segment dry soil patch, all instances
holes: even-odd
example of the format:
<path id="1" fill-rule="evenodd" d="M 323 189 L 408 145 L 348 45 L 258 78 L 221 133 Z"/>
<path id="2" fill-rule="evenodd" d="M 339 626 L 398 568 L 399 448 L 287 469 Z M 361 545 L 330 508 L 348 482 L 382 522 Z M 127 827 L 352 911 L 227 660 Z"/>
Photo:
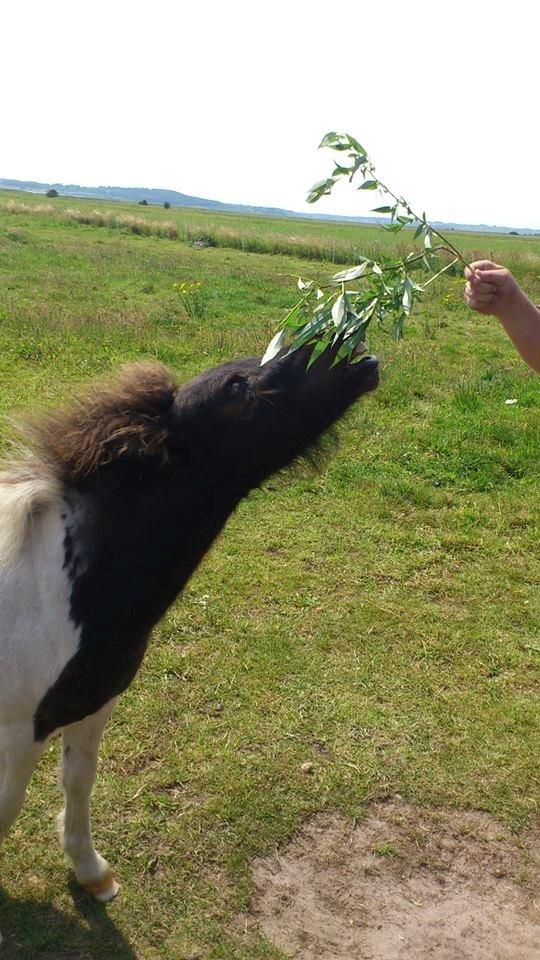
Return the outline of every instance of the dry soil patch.
<path id="1" fill-rule="evenodd" d="M 485 813 L 417 809 L 398 799 L 370 806 L 366 819 L 354 824 L 337 814 L 318 815 L 303 826 L 296 838 L 276 856 L 254 862 L 254 893 L 249 916 L 242 918 L 246 928 L 258 926 L 274 944 L 296 960 L 451 960 L 540 960 L 539 888 L 538 830 L 518 836 Z"/>

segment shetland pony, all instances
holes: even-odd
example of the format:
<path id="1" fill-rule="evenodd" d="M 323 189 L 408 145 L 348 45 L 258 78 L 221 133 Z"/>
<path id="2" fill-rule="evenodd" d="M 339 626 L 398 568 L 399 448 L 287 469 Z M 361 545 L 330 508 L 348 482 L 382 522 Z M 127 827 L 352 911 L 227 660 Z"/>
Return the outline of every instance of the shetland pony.
<path id="1" fill-rule="evenodd" d="M 49 739 L 62 733 L 62 782 L 66 803 L 59 820 L 62 843 L 79 882 L 99 900 L 110 900 L 119 890 L 107 862 L 95 849 L 90 828 L 90 796 L 95 776 L 100 738 L 119 695 L 126 689 L 141 663 L 152 628 L 175 599 L 239 502 L 267 477 L 306 452 L 360 395 L 377 387 L 377 360 L 369 356 L 351 364 L 337 361 L 337 347 L 325 353 L 306 371 L 311 348 L 305 347 L 262 366 L 259 357 L 230 362 L 206 371 L 182 387 L 160 364 L 138 364 L 125 368 L 112 385 L 98 385 L 70 408 L 32 421 L 26 431 L 26 452 L 0 472 L 0 842 L 20 810 L 29 779 Z"/>

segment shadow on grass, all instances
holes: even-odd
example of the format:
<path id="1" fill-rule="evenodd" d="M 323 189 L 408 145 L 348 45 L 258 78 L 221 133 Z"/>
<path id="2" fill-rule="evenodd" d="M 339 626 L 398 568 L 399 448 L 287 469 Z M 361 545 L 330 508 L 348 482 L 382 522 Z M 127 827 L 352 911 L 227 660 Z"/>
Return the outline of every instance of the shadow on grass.
<path id="1" fill-rule="evenodd" d="M 37 900 L 14 898 L 7 895 L 0 886 L 0 929 L 3 939 L 0 949 L 0 960 L 110 960 L 137 960 L 137 956 L 108 914 L 106 905 L 89 898 L 73 878 L 68 883 L 78 917 L 68 915 L 49 903 Z"/>

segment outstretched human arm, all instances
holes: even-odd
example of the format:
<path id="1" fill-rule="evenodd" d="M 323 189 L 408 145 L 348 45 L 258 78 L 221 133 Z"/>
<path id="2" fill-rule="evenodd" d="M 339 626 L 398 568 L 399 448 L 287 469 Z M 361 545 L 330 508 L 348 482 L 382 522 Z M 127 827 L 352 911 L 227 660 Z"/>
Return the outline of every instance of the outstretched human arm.
<path id="1" fill-rule="evenodd" d="M 500 320 L 510 338 L 523 358 L 536 372 L 540 373 L 540 309 L 531 302 L 510 272 L 502 266 L 490 261 L 477 261 L 464 271 L 467 281 L 465 289 L 465 300 L 470 307 L 480 313 L 494 315 Z"/>

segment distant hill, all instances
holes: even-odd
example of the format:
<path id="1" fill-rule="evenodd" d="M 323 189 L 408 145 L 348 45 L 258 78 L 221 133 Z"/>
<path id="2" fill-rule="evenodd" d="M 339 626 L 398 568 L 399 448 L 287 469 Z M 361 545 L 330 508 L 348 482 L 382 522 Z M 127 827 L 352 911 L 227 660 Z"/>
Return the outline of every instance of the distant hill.
<path id="1" fill-rule="evenodd" d="M 56 189 L 61 196 L 138 203 L 144 200 L 150 205 L 162 205 L 167 202 L 174 206 L 190 207 L 223 212 L 258 215 L 272 217 L 369 224 L 378 224 L 387 222 L 384 218 L 368 217 L 352 217 L 291 211 L 286 209 L 226 203 L 219 201 L 187 195 L 173 190 L 135 187 L 102 186 L 88 187 L 75 184 L 45 183 L 0 178 L 0 188 L 17 190 L 40 194 L 44 194 L 50 189 Z M 520 235 L 540 235 L 540 230 L 481 224 L 461 224 L 441 222 L 433 222 L 433 226 L 449 230 L 497 233 L 508 233 L 512 231 Z"/>

